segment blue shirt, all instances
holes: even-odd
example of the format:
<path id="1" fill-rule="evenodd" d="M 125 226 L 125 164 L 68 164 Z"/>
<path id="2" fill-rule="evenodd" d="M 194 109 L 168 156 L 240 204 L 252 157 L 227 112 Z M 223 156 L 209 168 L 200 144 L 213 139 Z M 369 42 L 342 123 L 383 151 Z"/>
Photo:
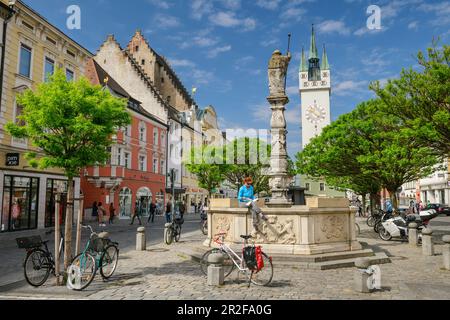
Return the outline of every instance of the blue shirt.
<path id="1" fill-rule="evenodd" d="M 391 202 L 390 201 L 386 201 L 386 210 L 387 212 L 391 212 L 393 211 L 393 207 Z"/>
<path id="2" fill-rule="evenodd" d="M 238 198 L 239 202 L 248 202 L 248 200 L 247 199 L 254 199 L 254 187 L 252 186 L 251 185 L 248 189 L 245 185 L 241 187 L 239 191 Z M 243 198 L 248 198 L 246 199 Z"/>

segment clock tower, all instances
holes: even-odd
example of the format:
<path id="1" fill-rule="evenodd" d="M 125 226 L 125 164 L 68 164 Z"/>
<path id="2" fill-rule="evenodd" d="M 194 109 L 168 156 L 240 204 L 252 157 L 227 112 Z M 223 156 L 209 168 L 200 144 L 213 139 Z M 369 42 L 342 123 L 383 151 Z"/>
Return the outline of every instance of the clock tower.
<path id="1" fill-rule="evenodd" d="M 299 74 L 299 87 L 301 99 L 302 123 L 302 147 L 304 148 L 313 138 L 321 133 L 324 127 L 328 126 L 331 122 L 330 102 L 331 88 L 331 74 L 325 47 L 323 49 L 322 59 L 319 58 L 313 25 L 312 30 L 309 58 L 307 60 L 303 48 L 302 53 Z"/>

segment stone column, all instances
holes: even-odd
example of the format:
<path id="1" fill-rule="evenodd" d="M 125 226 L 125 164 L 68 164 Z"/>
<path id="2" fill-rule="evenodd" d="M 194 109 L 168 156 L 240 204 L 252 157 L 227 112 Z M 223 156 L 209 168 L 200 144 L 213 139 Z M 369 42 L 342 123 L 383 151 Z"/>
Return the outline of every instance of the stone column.
<path id="1" fill-rule="evenodd" d="M 418 225 L 415 223 L 410 223 L 408 226 L 408 233 L 409 245 L 415 247 L 417 247 L 418 239 Z"/>
<path id="2" fill-rule="evenodd" d="M 444 267 L 446 270 L 450 270 L 450 235 L 447 235 L 443 236 L 443 241 L 445 244 L 443 247 L 443 255 Z"/>
<path id="3" fill-rule="evenodd" d="M 137 229 L 136 242 L 136 250 L 139 251 L 145 251 L 146 249 L 146 240 L 145 227 L 140 227 Z"/>
<path id="4" fill-rule="evenodd" d="M 426 228 L 422 230 L 422 249 L 423 255 L 428 256 L 433 256 L 434 254 L 434 247 L 433 243 L 432 236 L 433 231 L 429 228 Z"/>
<path id="5" fill-rule="evenodd" d="M 219 254 L 212 254 L 208 256 L 208 264 L 207 273 L 208 275 L 207 280 L 208 286 L 220 286 L 224 284 L 224 269 L 223 267 L 224 257 L 222 254 L 218 253 Z"/>
<path id="6" fill-rule="evenodd" d="M 268 204 L 269 207 L 288 207 L 292 206 L 292 202 L 288 197 L 288 193 L 289 179 L 287 170 L 288 166 L 288 159 L 286 138 L 287 132 L 286 128 L 287 128 L 284 112 L 285 112 L 285 105 L 290 101 L 286 95 L 281 95 L 276 97 L 272 96 L 267 99 L 271 105 L 272 112 L 271 127 L 271 134 L 272 138 L 271 143 L 271 166 L 269 183 L 272 192 L 272 196 Z"/>

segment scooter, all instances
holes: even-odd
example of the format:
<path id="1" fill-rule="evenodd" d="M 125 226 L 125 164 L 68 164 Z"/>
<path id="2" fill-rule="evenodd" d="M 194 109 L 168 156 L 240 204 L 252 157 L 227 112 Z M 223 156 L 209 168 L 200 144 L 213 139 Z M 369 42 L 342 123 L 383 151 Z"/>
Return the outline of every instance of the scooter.
<path id="1" fill-rule="evenodd" d="M 379 227 L 379 235 L 382 240 L 386 241 L 390 241 L 393 237 L 400 238 L 404 240 L 408 240 L 408 228 L 409 224 L 414 223 L 418 223 L 419 237 L 419 243 L 422 236 L 421 231 L 428 226 L 429 222 L 438 215 L 436 211 L 432 209 L 423 211 L 419 215 L 415 214 L 408 215 L 405 217 L 400 216 L 391 218 L 381 223 Z"/>

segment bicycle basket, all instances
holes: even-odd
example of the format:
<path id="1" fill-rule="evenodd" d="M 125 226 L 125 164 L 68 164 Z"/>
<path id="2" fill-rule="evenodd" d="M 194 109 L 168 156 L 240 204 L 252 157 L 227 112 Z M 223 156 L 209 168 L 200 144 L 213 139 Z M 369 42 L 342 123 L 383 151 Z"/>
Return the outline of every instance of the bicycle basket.
<path id="1" fill-rule="evenodd" d="M 16 239 L 17 243 L 19 249 L 29 249 L 38 248 L 42 246 L 42 240 L 40 236 L 31 236 L 33 237 L 18 238 Z"/>
<path id="2" fill-rule="evenodd" d="M 184 223 L 184 219 L 182 218 L 176 218 L 175 221 L 175 223 L 179 225 L 183 225 Z"/>
<path id="3" fill-rule="evenodd" d="M 108 240 L 106 239 L 102 239 L 97 237 L 93 237 L 90 241 L 90 245 L 89 248 L 95 252 L 102 252 L 106 247 L 108 243 Z"/>

